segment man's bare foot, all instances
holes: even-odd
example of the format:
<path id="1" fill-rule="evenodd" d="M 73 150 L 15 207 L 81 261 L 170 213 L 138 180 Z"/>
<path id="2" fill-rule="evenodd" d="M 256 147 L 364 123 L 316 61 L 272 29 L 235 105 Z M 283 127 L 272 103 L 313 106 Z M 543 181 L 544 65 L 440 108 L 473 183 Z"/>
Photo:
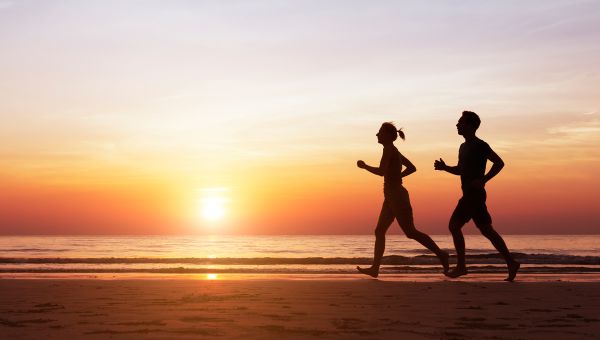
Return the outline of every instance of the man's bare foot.
<path id="1" fill-rule="evenodd" d="M 438 257 L 443 267 L 443 271 L 445 275 L 448 273 L 449 269 L 449 255 L 447 252 L 443 251 L 440 252 L 442 253 Z"/>
<path id="2" fill-rule="evenodd" d="M 508 265 L 508 277 L 504 280 L 510 282 L 514 281 L 515 278 L 520 267 L 520 263 L 515 261 L 512 262 L 512 263 Z"/>
<path id="3" fill-rule="evenodd" d="M 446 277 L 447 276 L 451 278 L 457 278 L 461 276 L 467 275 L 468 272 L 467 271 L 466 267 L 455 267 L 454 269 L 446 273 Z"/>
<path id="4" fill-rule="evenodd" d="M 362 273 L 370 276 L 374 278 L 377 278 L 379 273 L 379 269 L 375 267 L 363 268 L 356 266 L 357 270 Z"/>

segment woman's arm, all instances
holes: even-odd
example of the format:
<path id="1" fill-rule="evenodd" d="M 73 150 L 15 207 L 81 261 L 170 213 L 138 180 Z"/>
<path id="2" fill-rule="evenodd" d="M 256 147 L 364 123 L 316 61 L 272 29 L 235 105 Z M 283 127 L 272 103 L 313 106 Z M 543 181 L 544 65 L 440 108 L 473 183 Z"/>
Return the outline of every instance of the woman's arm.
<path id="1" fill-rule="evenodd" d="M 405 177 L 413 173 L 417 170 L 413 163 L 408 160 L 405 156 L 400 153 L 400 160 L 401 164 L 405 166 L 404 172 L 403 170 L 401 173 L 401 177 Z"/>
<path id="2" fill-rule="evenodd" d="M 357 166 L 360 168 L 364 169 L 374 174 L 379 176 L 383 176 L 389 164 L 390 159 L 390 155 L 388 150 L 384 149 L 380 163 L 379 167 L 375 167 L 367 165 L 364 161 L 360 160 L 357 162 Z"/>

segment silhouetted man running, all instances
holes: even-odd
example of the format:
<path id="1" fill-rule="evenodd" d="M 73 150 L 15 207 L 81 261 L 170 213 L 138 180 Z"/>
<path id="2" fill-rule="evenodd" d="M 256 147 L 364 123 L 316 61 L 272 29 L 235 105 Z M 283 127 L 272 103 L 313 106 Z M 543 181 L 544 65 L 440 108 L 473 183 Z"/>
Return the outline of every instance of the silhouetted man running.
<path id="1" fill-rule="evenodd" d="M 461 177 L 461 186 L 463 194 L 456 207 L 450 219 L 449 228 L 452 235 L 457 254 L 457 267 L 445 274 L 453 279 L 467 274 L 465 258 L 465 242 L 461 229 L 472 218 L 477 227 L 485 237 L 489 239 L 494 246 L 504 258 L 508 267 L 508 276 L 505 281 L 513 281 L 521 264 L 514 260 L 501 236 L 493 229 L 491 216 L 487 210 L 485 184 L 500 172 L 504 166 L 504 162 L 491 148 L 487 143 L 478 138 L 475 134 L 481 122 L 479 117 L 476 113 L 469 111 L 464 111 L 456 126 L 459 134 L 465 138 L 465 142 L 459 147 L 459 158 L 457 166 L 448 166 L 441 158 L 433 163 L 436 170 L 442 170 Z M 486 161 L 490 160 L 493 164 L 489 172 L 485 175 Z"/>

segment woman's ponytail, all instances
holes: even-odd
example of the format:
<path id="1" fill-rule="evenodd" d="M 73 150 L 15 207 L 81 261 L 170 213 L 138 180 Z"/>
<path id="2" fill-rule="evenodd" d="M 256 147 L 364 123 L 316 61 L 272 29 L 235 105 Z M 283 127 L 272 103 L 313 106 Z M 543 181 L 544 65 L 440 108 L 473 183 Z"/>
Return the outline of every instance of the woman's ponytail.
<path id="1" fill-rule="evenodd" d="M 392 141 L 397 139 L 396 132 L 402 140 L 405 140 L 405 135 L 401 128 L 397 129 L 393 122 L 386 122 L 382 124 L 381 129 L 383 129 L 388 136 L 393 137 Z"/>
<path id="2" fill-rule="evenodd" d="M 398 134 L 402 140 L 405 140 L 405 134 L 402 130 L 402 129 L 401 127 L 398 131 L 397 129 Z"/>

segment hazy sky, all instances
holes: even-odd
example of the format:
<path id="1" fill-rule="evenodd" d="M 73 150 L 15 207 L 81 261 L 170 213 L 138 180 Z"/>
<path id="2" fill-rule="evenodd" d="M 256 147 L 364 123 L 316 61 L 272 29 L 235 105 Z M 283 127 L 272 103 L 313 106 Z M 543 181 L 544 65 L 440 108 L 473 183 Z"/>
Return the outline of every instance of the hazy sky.
<path id="1" fill-rule="evenodd" d="M 594 1 L 189 1 L 0 1 L 0 139 L 0 234 L 143 234 L 220 232 L 265 234 L 372 233 L 382 199 L 382 179 L 355 167 L 357 158 L 376 165 L 382 152 L 374 136 L 382 122 L 392 120 L 405 129 L 408 141 L 396 145 L 419 169 L 404 181 L 410 192 L 418 226 L 429 233 L 442 234 L 460 192 L 458 177 L 433 171 L 433 160 L 440 157 L 455 164 L 461 139 L 454 126 L 463 109 L 478 111 L 483 121 L 479 134 L 508 163 L 504 171 L 488 185 L 489 203 L 496 226 L 503 233 L 598 233 L 600 222 L 600 43 L 600 2 Z M 202 201 L 217 192 L 223 202 L 224 218 L 215 222 L 202 217 Z"/>

